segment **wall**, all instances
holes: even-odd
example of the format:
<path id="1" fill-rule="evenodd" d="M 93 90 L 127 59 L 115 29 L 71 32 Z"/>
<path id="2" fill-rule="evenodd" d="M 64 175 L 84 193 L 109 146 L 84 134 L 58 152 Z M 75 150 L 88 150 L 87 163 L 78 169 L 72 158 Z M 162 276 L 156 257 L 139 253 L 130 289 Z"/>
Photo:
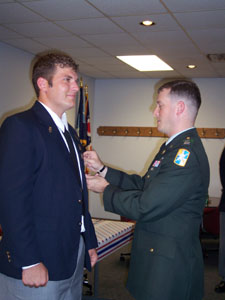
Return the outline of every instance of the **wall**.
<path id="1" fill-rule="evenodd" d="M 6 116 L 29 107 L 33 103 L 34 99 L 34 93 L 32 88 L 29 74 L 30 70 L 30 63 L 33 59 L 33 55 L 27 53 L 21 50 L 18 50 L 3 43 L 0 43 L 0 67 L 1 73 L 0 88 L 1 92 L 0 111 L 0 125 Z"/>
<path id="2" fill-rule="evenodd" d="M 104 162 L 109 165 L 131 173 L 136 172 L 143 176 L 151 162 L 159 147 L 163 143 L 164 139 L 160 138 L 136 137 L 110 137 L 98 136 L 96 132 L 99 126 L 156 126 L 152 113 L 156 98 L 156 89 L 160 83 L 160 80 L 146 79 L 130 79 L 128 80 L 96 80 L 94 110 L 92 116 L 94 123 L 92 132 L 93 140 L 93 145 Z M 224 116 L 225 108 L 225 78 L 217 79 L 194 79 L 201 91 L 202 97 L 202 105 L 196 123 L 196 127 L 212 127 L 225 128 L 225 122 Z M 221 186 L 219 178 L 218 161 L 224 145 L 224 140 L 202 139 L 210 162 L 211 175 L 209 195 L 216 198 L 220 197 L 221 191 Z M 90 207 L 93 216 L 102 217 L 114 218 L 118 219 L 120 217 L 104 211 L 101 196 L 90 192 Z"/>

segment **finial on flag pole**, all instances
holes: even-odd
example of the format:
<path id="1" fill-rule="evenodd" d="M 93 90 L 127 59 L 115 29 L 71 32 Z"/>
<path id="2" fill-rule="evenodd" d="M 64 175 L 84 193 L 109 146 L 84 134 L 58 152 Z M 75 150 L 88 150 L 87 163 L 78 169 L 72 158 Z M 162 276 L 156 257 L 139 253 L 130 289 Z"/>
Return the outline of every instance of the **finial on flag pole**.
<path id="1" fill-rule="evenodd" d="M 88 95 L 88 88 L 87 84 L 85 84 L 84 91 L 85 91 L 85 95 Z"/>
<path id="2" fill-rule="evenodd" d="M 80 81 L 80 88 L 83 88 L 83 80 L 81 76 Z"/>

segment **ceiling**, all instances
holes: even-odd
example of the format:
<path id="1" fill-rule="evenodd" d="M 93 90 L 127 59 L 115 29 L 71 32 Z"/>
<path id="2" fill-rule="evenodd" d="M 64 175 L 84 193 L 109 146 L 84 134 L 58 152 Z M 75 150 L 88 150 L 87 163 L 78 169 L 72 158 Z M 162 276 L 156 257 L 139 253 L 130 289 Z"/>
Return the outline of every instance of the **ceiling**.
<path id="1" fill-rule="evenodd" d="M 96 78 L 170 78 L 225 77 L 225 59 L 218 62 L 212 62 L 207 58 L 207 54 L 225 53 L 225 0 L 16 0 L 0 0 L 0 41 L 34 54 L 51 49 L 58 49 L 71 55 L 79 64 L 81 73 Z M 118 60 L 115 56 L 120 55 L 149 55 L 152 54 L 157 55 L 174 69 L 175 71 L 139 72 Z M 145 19 L 150 19 L 157 24 L 147 28 L 138 24 Z M 192 70 L 185 68 L 189 64 L 197 64 L 197 68 Z"/>

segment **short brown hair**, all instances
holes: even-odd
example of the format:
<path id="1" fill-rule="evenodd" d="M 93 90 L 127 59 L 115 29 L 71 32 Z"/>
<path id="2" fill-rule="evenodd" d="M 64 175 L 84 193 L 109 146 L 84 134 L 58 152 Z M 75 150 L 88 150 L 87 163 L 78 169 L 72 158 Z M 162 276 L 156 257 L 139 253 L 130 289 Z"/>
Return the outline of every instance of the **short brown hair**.
<path id="1" fill-rule="evenodd" d="M 200 107 L 201 103 L 201 96 L 200 91 L 198 87 L 194 82 L 186 80 L 174 80 L 176 81 L 171 81 L 164 84 L 158 89 L 158 93 L 159 93 L 164 89 L 170 89 L 170 90 L 169 94 L 172 96 L 185 98 L 190 101 L 193 106 L 195 107 L 196 111 L 197 112 Z"/>
<path id="2" fill-rule="evenodd" d="M 62 67 L 60 68 L 68 67 L 72 68 L 76 73 L 78 69 L 78 65 L 75 62 L 69 55 L 62 53 L 50 53 L 40 56 L 37 57 L 37 61 L 35 63 L 33 67 L 32 78 L 32 82 L 38 98 L 40 89 L 39 88 L 37 84 L 38 77 L 42 77 L 46 79 L 51 86 L 52 82 L 52 78 L 55 72 L 57 66 Z"/>

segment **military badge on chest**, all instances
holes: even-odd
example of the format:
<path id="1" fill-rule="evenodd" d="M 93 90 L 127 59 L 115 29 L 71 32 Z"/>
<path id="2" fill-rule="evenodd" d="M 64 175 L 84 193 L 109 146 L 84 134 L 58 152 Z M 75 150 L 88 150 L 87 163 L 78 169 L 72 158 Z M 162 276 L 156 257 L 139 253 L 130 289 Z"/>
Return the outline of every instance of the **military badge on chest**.
<path id="1" fill-rule="evenodd" d="M 154 167 L 158 167 L 160 165 L 161 161 L 160 160 L 156 160 L 156 162 L 155 160 L 152 166 Z"/>

